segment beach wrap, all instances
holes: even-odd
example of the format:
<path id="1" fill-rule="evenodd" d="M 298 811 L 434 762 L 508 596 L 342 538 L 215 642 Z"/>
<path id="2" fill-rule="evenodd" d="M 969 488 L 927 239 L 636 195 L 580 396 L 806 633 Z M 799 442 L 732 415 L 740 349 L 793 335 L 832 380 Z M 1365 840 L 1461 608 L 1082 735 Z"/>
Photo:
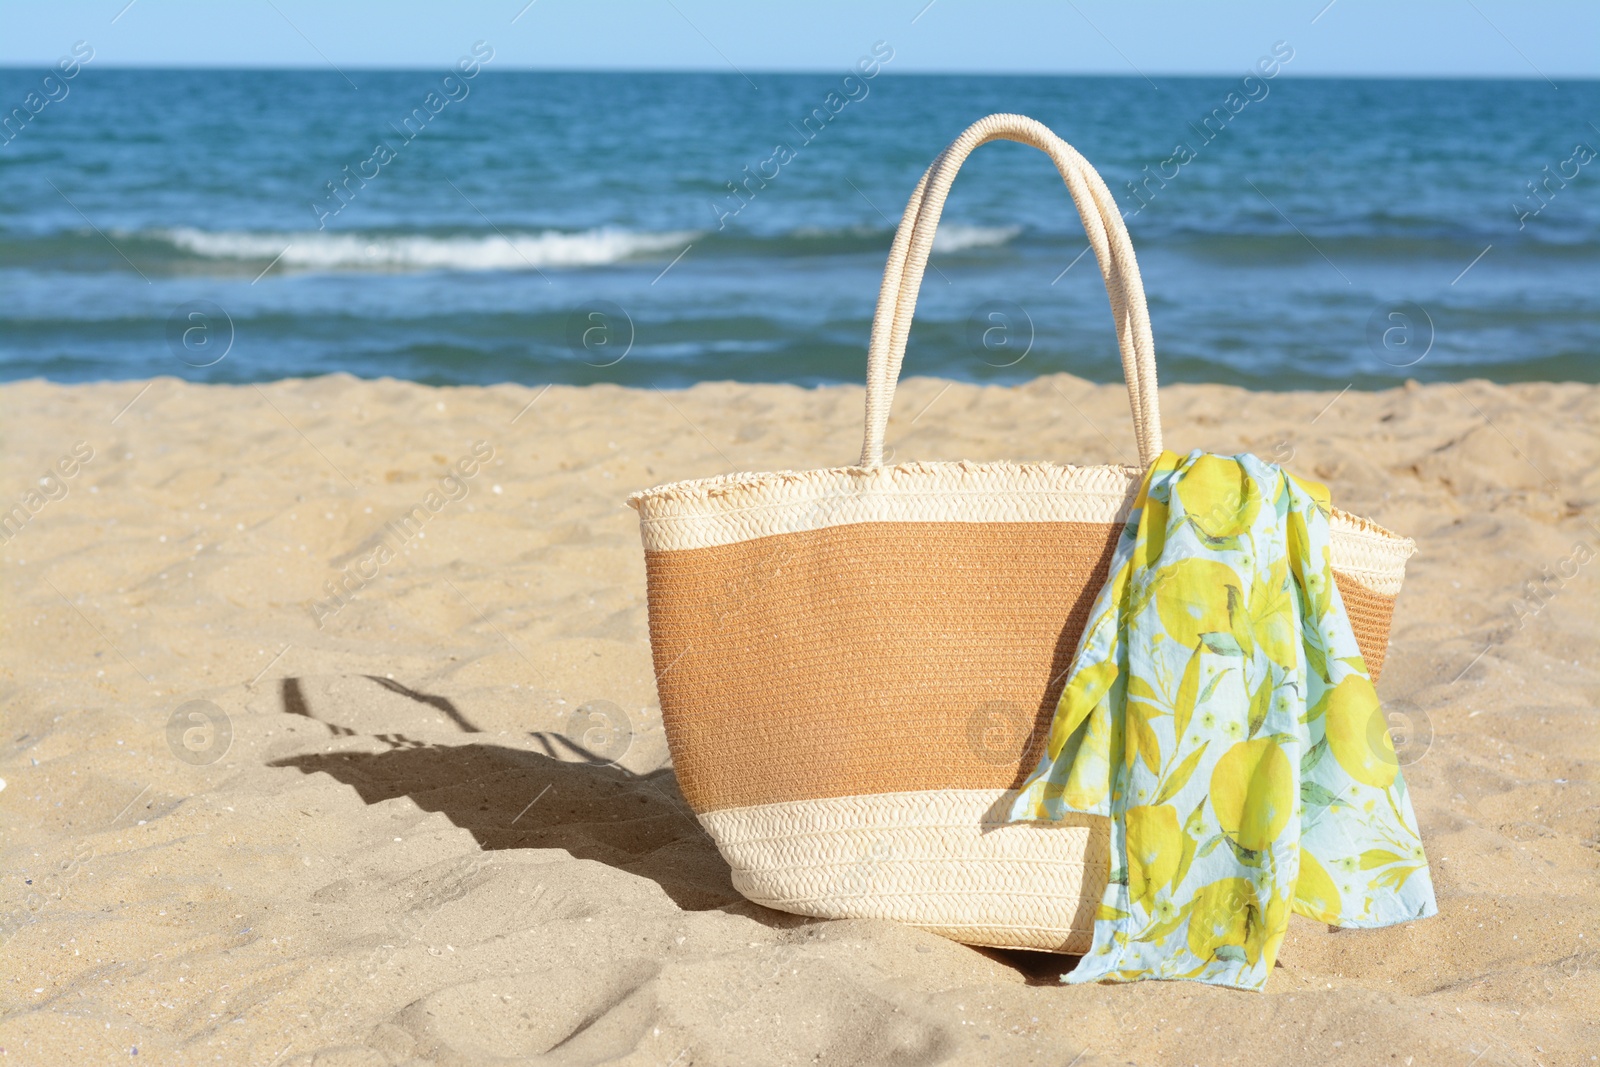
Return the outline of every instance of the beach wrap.
<path id="1" fill-rule="evenodd" d="M 1259 991 L 1272 969 L 1292 911 L 1340 927 L 1377 927 L 1429 916 L 1437 911 L 1428 867 L 1395 750 L 1333 578 L 1330 560 L 1328 491 L 1247 454 L 1226 458 L 1196 451 L 1185 457 L 1165 451 L 1146 473 L 1082 637 L 1054 717 L 1046 751 L 1013 803 L 1010 821 L 1057 820 L 1070 811 L 1110 817 L 1110 878 L 1095 919 L 1092 948 L 1065 982 L 1185 979 Z"/>

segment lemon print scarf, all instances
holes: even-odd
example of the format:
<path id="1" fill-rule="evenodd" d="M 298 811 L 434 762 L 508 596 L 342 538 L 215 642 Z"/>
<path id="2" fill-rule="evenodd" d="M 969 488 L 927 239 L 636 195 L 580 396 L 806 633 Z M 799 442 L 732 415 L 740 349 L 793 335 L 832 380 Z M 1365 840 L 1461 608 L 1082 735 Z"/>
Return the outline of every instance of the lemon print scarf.
<path id="1" fill-rule="evenodd" d="M 1263 988 L 1293 912 L 1342 927 L 1377 927 L 1430 916 L 1438 910 L 1413 811 L 1379 704 L 1332 577 L 1327 492 L 1255 457 L 1166 452 L 1147 473 L 1078 647 L 1041 762 L 1026 780 L 1009 814 L 1013 821 L 1059 819 L 1066 811 L 1104 815 L 1112 819 L 1110 879 L 1095 918 L 1093 948 L 1065 981 L 1184 979 L 1249 989 Z"/>

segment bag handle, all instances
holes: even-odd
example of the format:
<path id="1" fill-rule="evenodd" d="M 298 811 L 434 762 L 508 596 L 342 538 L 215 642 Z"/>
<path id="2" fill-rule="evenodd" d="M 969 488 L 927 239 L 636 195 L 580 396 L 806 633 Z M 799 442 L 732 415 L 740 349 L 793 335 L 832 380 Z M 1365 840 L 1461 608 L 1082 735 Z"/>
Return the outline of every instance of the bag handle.
<path id="1" fill-rule="evenodd" d="M 975 148 L 992 140 L 1007 139 L 1039 148 L 1051 157 L 1071 194 L 1101 270 L 1115 320 L 1141 465 L 1148 468 L 1162 450 L 1153 339 L 1143 286 L 1130 238 L 1114 199 L 1096 170 L 1074 149 L 1039 121 L 1015 114 L 993 114 L 973 124 L 937 157 L 919 181 L 898 227 L 887 261 L 869 343 L 865 427 L 860 466 L 869 468 L 882 467 L 884 439 L 918 294 L 946 197 L 962 163 Z"/>

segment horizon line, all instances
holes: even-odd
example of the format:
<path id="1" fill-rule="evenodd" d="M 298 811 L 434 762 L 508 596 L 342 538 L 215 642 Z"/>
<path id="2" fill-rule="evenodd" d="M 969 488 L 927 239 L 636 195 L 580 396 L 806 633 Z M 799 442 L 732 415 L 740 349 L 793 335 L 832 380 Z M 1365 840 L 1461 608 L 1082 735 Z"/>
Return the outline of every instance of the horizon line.
<path id="1" fill-rule="evenodd" d="M 879 77 L 1088 78 L 1135 81 L 1153 78 L 1194 79 L 1236 78 L 1238 70 L 1149 72 L 1149 76 L 1106 70 L 1064 71 L 1038 70 L 1003 71 L 981 70 L 905 70 L 883 70 Z M 1573 82 L 1600 82 L 1600 74 L 1525 75 L 1473 73 L 1295 73 L 1285 69 L 1273 80 L 1466 81 L 1536 82 L 1557 79 Z M 202 64 L 172 65 L 161 63 L 99 63 L 84 69 L 145 72 L 320 73 L 338 77 L 337 72 L 322 64 Z M 721 69 L 694 67 L 610 67 L 504 66 L 483 69 L 482 74 L 624 74 L 691 75 L 737 78 L 741 76 Z M 393 66 L 346 64 L 340 69 L 373 73 L 432 73 L 445 68 L 435 65 L 409 65 Z M 839 72 L 834 68 L 777 67 L 748 70 L 748 74 L 833 76 Z M 0 62 L 0 73 L 48 70 L 54 60 L 37 65 Z"/>

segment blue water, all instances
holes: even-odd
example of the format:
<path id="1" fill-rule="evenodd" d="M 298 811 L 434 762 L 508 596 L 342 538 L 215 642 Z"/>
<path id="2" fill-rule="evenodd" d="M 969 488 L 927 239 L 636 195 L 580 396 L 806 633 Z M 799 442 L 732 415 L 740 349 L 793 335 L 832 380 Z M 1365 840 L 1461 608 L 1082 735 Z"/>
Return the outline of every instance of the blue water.
<path id="1" fill-rule="evenodd" d="M 1044 77 L 896 76 L 888 70 L 843 94 L 839 75 L 736 75 L 483 73 L 445 85 L 444 72 L 352 72 L 358 91 L 336 73 L 82 70 L 64 95 L 0 136 L 0 377 L 74 381 L 170 374 L 197 381 L 249 381 L 341 371 L 438 383 L 567 382 L 679 385 L 706 379 L 859 382 L 883 257 L 906 198 L 927 161 L 969 122 L 994 110 L 1028 113 L 1049 124 L 1098 166 L 1126 210 L 1149 294 L 1162 377 L 1280 388 L 1368 386 L 1414 379 L 1600 379 L 1600 166 L 1574 147 L 1600 148 L 1600 82 L 1275 80 L 1206 139 L 1196 129 L 1238 80 Z M 1103 288 L 1068 197 L 1041 153 L 1005 143 L 980 149 L 957 181 L 918 311 L 906 372 L 1005 382 L 1061 370 L 1108 381 L 1121 373 Z M 726 184 L 768 159 L 782 141 L 794 154 L 735 214 Z M 0 70 L 0 107 L 10 111 L 40 85 L 41 72 Z M 1183 141 L 1195 156 L 1136 197 L 1128 184 L 1162 168 Z M 834 91 L 848 102 L 802 137 L 801 120 Z M 348 168 L 366 175 L 333 200 L 326 187 Z"/>

